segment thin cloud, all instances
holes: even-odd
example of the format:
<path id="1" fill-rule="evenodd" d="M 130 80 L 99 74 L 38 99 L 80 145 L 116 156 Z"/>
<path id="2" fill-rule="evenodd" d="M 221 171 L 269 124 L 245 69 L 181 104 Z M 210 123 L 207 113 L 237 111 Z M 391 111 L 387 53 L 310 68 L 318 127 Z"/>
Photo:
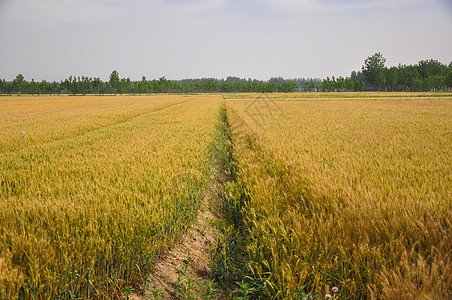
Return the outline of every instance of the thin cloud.
<path id="1" fill-rule="evenodd" d="M 160 14 L 165 13 L 172 14 L 170 13 L 177 14 L 182 12 L 186 15 L 194 14 L 207 13 L 223 8 L 228 4 L 228 0 L 184 0 L 186 1 L 178 0 L 173 0 L 169 1 L 159 0 L 150 1 L 144 0 L 132 0 L 128 3 L 132 3 L 136 10 L 134 11 L 139 10 L 150 13 L 153 12 L 157 12 Z"/>
<path id="2" fill-rule="evenodd" d="M 26 25 L 55 26 L 64 25 L 102 26 L 113 18 L 124 15 L 127 11 L 127 7 L 115 5 L 112 5 L 112 2 L 104 0 L 91 1 L 87 0 L 74 1 L 66 0 L 17 0 L 15 1 L 9 1 L 8 11 L 12 13 L 3 16 L 3 22 L 12 22 L 16 23 L 20 22 Z"/>
<path id="3" fill-rule="evenodd" d="M 426 2 L 422 0 L 356 0 L 341 1 L 337 0 L 264 0 L 269 6 L 287 11 L 341 11 L 365 9 L 391 8 L 396 9 L 420 4 Z"/>
<path id="4" fill-rule="evenodd" d="M 221 8 L 227 5 L 228 1 L 224 0 L 193 0 L 191 1 L 160 1 L 160 5 L 174 8 L 187 10 L 189 12 L 204 12 Z"/>

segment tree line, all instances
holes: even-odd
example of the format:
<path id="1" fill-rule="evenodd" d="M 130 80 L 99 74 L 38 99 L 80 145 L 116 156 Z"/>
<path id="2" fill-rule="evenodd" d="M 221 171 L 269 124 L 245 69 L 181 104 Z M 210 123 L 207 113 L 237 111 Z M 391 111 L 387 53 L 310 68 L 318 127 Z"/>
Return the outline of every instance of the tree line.
<path id="1" fill-rule="evenodd" d="M 114 94 L 186 93 L 245 92 L 260 92 L 265 93 L 302 91 L 306 92 L 356 91 L 376 90 L 393 91 L 435 91 L 452 89 L 452 61 L 448 66 L 434 59 L 422 60 L 417 65 L 401 65 L 390 67 L 385 66 L 386 60 L 380 52 L 366 58 L 360 72 L 353 71 L 349 77 L 328 77 L 324 79 L 307 79 L 303 78 L 291 79 L 285 79 L 281 77 L 273 77 L 266 81 L 251 79 L 246 79 L 230 76 L 225 79 L 208 78 L 194 79 L 170 80 L 164 77 L 158 79 L 148 80 L 144 75 L 139 81 L 133 81 L 129 78 L 121 78 L 115 69 L 111 74 L 108 81 L 102 81 L 99 77 L 69 76 L 66 80 L 50 82 L 43 80 L 38 82 L 33 79 L 27 82 L 21 73 L 12 81 L 0 80 L 0 94 Z"/>
<path id="2" fill-rule="evenodd" d="M 133 81 L 129 78 L 120 78 L 119 73 L 115 70 L 111 73 L 109 81 L 102 81 L 99 77 L 75 76 L 70 76 L 65 80 L 58 82 L 48 82 L 44 80 L 37 82 L 33 79 L 30 81 L 26 81 L 21 73 L 12 81 L 0 80 L 0 94 L 70 94 L 74 95 L 79 94 L 139 94 L 162 93 L 195 93 L 236 92 L 260 92 L 264 93 L 279 92 L 292 92 L 298 90 L 314 90 L 322 82 L 318 79 L 284 79 L 280 77 L 276 77 L 266 81 L 262 81 L 254 79 L 244 79 L 237 77 L 228 77 L 224 79 L 207 78 L 195 79 L 171 80 L 161 77 L 158 79 L 148 80 L 144 75 L 140 81 Z"/>
<path id="3" fill-rule="evenodd" d="M 416 65 L 405 65 L 399 64 L 398 66 L 386 67 L 386 59 L 379 51 L 373 55 L 365 59 L 364 65 L 362 67 L 361 72 L 354 74 L 355 78 L 361 79 L 365 82 L 368 89 L 373 90 L 396 91 L 433 91 L 448 90 L 452 89 L 452 62 L 447 65 L 443 64 L 437 60 L 432 59 L 419 61 Z"/>

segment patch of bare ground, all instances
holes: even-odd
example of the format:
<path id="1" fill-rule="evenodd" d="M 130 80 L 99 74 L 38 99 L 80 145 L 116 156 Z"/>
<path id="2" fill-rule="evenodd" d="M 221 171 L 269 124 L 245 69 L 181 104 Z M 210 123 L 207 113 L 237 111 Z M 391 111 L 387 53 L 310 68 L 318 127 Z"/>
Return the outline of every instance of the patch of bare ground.
<path id="1" fill-rule="evenodd" d="M 213 224 L 221 217 L 215 203 L 218 203 L 220 179 L 216 176 L 207 190 L 197 216 L 197 220 L 185 235 L 180 243 L 176 245 L 158 260 L 154 268 L 141 292 L 130 295 L 129 299 L 137 300 L 160 299 L 224 299 L 227 297 L 219 291 L 213 283 L 210 265 L 211 259 L 211 252 L 214 248 L 218 237 L 221 233 Z"/>

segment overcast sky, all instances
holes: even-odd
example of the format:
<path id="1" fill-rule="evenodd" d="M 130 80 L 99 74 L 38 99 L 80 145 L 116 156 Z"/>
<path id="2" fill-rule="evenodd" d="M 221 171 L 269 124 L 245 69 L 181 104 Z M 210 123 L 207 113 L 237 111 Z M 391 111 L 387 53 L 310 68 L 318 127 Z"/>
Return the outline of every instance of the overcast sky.
<path id="1" fill-rule="evenodd" d="M 277 75 L 287 78 L 339 76 L 349 76 L 352 70 L 360 70 L 365 58 L 379 51 L 387 58 L 387 65 L 416 64 L 419 60 L 433 58 L 448 64 L 452 59 L 452 0 L 166 0 L 0 0 L 0 78 L 10 80 L 20 73 L 28 80 L 62 80 L 71 75 L 97 76 L 106 81 L 112 70 L 117 69 L 122 77 L 129 77 L 134 81 L 144 75 L 149 79 L 165 76 L 170 79 L 235 76 L 265 80 Z"/>

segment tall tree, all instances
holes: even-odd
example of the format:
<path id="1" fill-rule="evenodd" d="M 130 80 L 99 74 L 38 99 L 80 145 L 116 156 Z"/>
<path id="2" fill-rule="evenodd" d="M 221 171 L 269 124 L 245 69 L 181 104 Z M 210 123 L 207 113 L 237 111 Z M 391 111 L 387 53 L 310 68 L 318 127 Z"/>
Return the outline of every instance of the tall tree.
<path id="1" fill-rule="evenodd" d="M 31 95 L 38 94 L 38 96 L 40 92 L 39 90 L 38 83 L 32 78 L 33 79 L 29 82 L 27 91 L 28 93 L 29 94 L 33 94 Z"/>
<path id="2" fill-rule="evenodd" d="M 39 84 L 39 93 L 45 95 L 47 93 L 51 94 L 50 93 L 50 85 L 47 81 L 43 79 Z"/>
<path id="3" fill-rule="evenodd" d="M 398 82 L 399 74 L 399 69 L 396 67 L 394 66 L 386 70 L 386 84 L 391 90 L 395 90 L 395 88 Z"/>
<path id="4" fill-rule="evenodd" d="M 79 90 L 79 84 L 76 76 L 68 76 L 70 77 L 63 82 L 62 81 L 62 85 L 66 90 L 67 92 L 72 94 L 75 95 Z"/>
<path id="5" fill-rule="evenodd" d="M 362 72 L 368 82 L 374 86 L 379 87 L 383 87 L 385 83 L 385 66 L 386 60 L 380 52 L 378 52 L 373 55 L 365 59 L 365 63 L 362 67 Z"/>
<path id="6" fill-rule="evenodd" d="M 85 95 L 91 92 L 92 86 L 92 78 L 87 77 L 83 76 L 82 75 L 81 81 L 79 78 L 79 81 L 80 89 L 83 95 Z"/>
<path id="7" fill-rule="evenodd" d="M 5 80 L 6 79 L 0 79 L 0 94 L 6 93 L 5 92 L 6 88 L 6 84 L 7 84 Z"/>
<path id="8" fill-rule="evenodd" d="M 142 76 L 142 78 L 140 82 L 138 82 L 137 87 L 138 85 L 137 92 L 140 93 L 146 93 L 148 89 L 148 86 L 147 81 L 145 76 Z"/>
<path id="9" fill-rule="evenodd" d="M 60 83 L 54 81 L 50 84 L 51 92 L 55 94 L 59 94 L 61 90 L 61 88 L 62 88 Z"/>
<path id="10" fill-rule="evenodd" d="M 102 84 L 102 82 L 100 78 L 96 77 L 94 79 L 93 77 L 92 84 L 93 88 L 96 93 L 99 94 L 100 92 L 100 88 Z"/>
<path id="11" fill-rule="evenodd" d="M 7 82 L 5 79 L 1 79 L 3 80 L 0 80 L 0 93 L 3 94 L 11 94 L 13 91 L 13 87 L 11 82 Z"/>
<path id="12" fill-rule="evenodd" d="M 111 73 L 109 82 L 112 87 L 114 90 L 116 95 L 118 87 L 119 87 L 120 83 L 119 73 L 115 70 Z"/>
<path id="13" fill-rule="evenodd" d="M 130 78 L 121 78 L 119 84 L 118 91 L 121 95 L 125 93 L 130 93 L 131 89 L 131 83 Z"/>
<path id="14" fill-rule="evenodd" d="M 415 91 L 420 90 L 422 81 L 421 77 L 416 67 L 411 65 L 399 65 L 398 68 L 398 84 L 402 90 L 409 91 Z"/>
<path id="15" fill-rule="evenodd" d="M 14 80 L 13 81 L 13 91 L 17 92 L 20 95 L 21 92 L 24 84 L 24 78 L 22 74 L 18 74 Z"/>

